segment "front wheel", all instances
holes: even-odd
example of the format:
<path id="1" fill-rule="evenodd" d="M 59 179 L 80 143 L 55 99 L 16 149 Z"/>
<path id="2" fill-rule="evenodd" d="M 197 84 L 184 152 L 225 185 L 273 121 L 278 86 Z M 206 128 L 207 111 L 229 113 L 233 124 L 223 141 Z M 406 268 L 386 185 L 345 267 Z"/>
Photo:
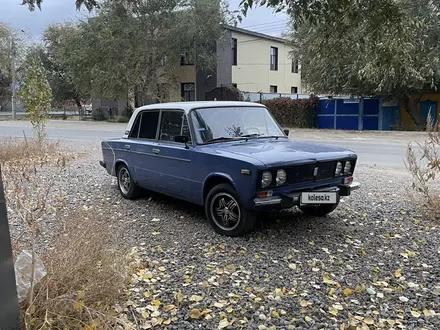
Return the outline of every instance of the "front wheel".
<path id="1" fill-rule="evenodd" d="M 252 214 L 242 207 L 239 196 L 233 187 L 229 184 L 220 184 L 212 188 L 205 201 L 205 213 L 211 225 L 217 233 L 228 236 L 241 236 L 253 230 L 255 226 L 256 217 Z"/>
<path id="2" fill-rule="evenodd" d="M 334 211 L 337 207 L 339 203 L 339 202 L 335 204 L 322 204 L 314 206 L 299 206 L 299 208 L 304 214 L 317 217 L 323 217 Z"/>
<path id="3" fill-rule="evenodd" d="M 132 177 L 126 165 L 121 165 L 118 167 L 117 174 L 118 187 L 120 191 L 122 196 L 127 199 L 134 199 L 138 197 L 140 193 L 140 188 L 136 184 L 132 178 Z"/>

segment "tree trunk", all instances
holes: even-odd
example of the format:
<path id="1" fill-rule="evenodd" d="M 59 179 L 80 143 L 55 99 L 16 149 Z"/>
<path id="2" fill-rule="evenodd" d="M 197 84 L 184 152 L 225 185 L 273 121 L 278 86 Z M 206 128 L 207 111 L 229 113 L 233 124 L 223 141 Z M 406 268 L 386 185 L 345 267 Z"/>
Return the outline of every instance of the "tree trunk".
<path id="1" fill-rule="evenodd" d="M 135 108 L 135 88 L 129 88 L 128 93 L 128 101 L 127 103 L 130 108 L 133 109 Z"/>
<path id="2" fill-rule="evenodd" d="M 418 107 L 419 102 L 421 98 L 421 96 L 413 99 L 408 96 L 402 100 L 402 104 L 403 104 L 405 109 L 410 116 L 414 123 L 417 127 L 424 130 L 425 129 L 427 124 L 426 120 L 420 113 Z"/>
<path id="3" fill-rule="evenodd" d="M 82 115 L 83 109 L 81 103 L 81 101 L 77 98 L 74 99 L 74 100 L 76 104 L 78 111 L 79 115 Z"/>

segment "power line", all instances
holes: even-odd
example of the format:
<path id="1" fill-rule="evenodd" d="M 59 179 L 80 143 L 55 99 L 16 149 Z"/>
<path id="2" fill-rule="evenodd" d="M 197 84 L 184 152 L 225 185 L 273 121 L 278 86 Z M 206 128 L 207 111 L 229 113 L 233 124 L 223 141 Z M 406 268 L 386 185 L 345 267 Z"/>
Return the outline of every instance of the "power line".
<path id="1" fill-rule="evenodd" d="M 275 25 L 278 24 L 283 23 L 283 21 L 280 21 L 276 22 L 271 22 L 256 24 L 254 25 L 244 26 L 241 28 L 247 29 L 247 28 L 263 26 L 271 25 Z M 290 20 L 285 20 L 284 23 L 288 23 L 289 21 Z"/>

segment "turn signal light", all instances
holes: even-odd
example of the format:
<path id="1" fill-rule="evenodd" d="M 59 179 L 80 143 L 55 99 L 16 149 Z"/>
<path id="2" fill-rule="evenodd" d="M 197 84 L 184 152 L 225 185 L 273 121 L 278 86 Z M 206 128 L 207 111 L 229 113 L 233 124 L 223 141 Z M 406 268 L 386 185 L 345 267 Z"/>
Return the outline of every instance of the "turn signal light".
<path id="1" fill-rule="evenodd" d="M 272 197 L 273 193 L 273 191 L 261 191 L 257 193 L 257 198 L 263 198 Z"/>
<path id="2" fill-rule="evenodd" d="M 349 184 L 353 182 L 353 177 L 348 177 L 344 179 L 344 184 Z"/>

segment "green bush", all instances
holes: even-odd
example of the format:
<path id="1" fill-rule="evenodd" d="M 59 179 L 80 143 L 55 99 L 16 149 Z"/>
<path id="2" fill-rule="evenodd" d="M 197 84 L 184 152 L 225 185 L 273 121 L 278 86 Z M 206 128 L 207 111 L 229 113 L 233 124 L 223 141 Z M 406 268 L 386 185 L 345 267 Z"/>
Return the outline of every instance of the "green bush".
<path id="1" fill-rule="evenodd" d="M 104 109 L 100 108 L 97 108 L 92 110 L 92 119 L 96 121 L 105 121 L 107 118 L 107 114 Z"/>
<path id="2" fill-rule="evenodd" d="M 317 116 L 319 109 L 319 98 L 312 94 L 309 99 L 303 99 L 279 98 L 261 101 L 261 103 L 265 105 L 280 124 L 281 126 L 286 127 L 309 128 L 317 127 Z"/>
<path id="3" fill-rule="evenodd" d="M 131 117 L 122 116 L 118 116 L 116 119 L 117 122 L 120 123 L 128 123 L 130 118 Z"/>
<path id="4" fill-rule="evenodd" d="M 123 111 L 122 110 L 121 117 L 124 117 L 130 119 L 130 118 L 132 115 L 134 110 L 133 109 L 131 106 L 127 106 Z"/>

